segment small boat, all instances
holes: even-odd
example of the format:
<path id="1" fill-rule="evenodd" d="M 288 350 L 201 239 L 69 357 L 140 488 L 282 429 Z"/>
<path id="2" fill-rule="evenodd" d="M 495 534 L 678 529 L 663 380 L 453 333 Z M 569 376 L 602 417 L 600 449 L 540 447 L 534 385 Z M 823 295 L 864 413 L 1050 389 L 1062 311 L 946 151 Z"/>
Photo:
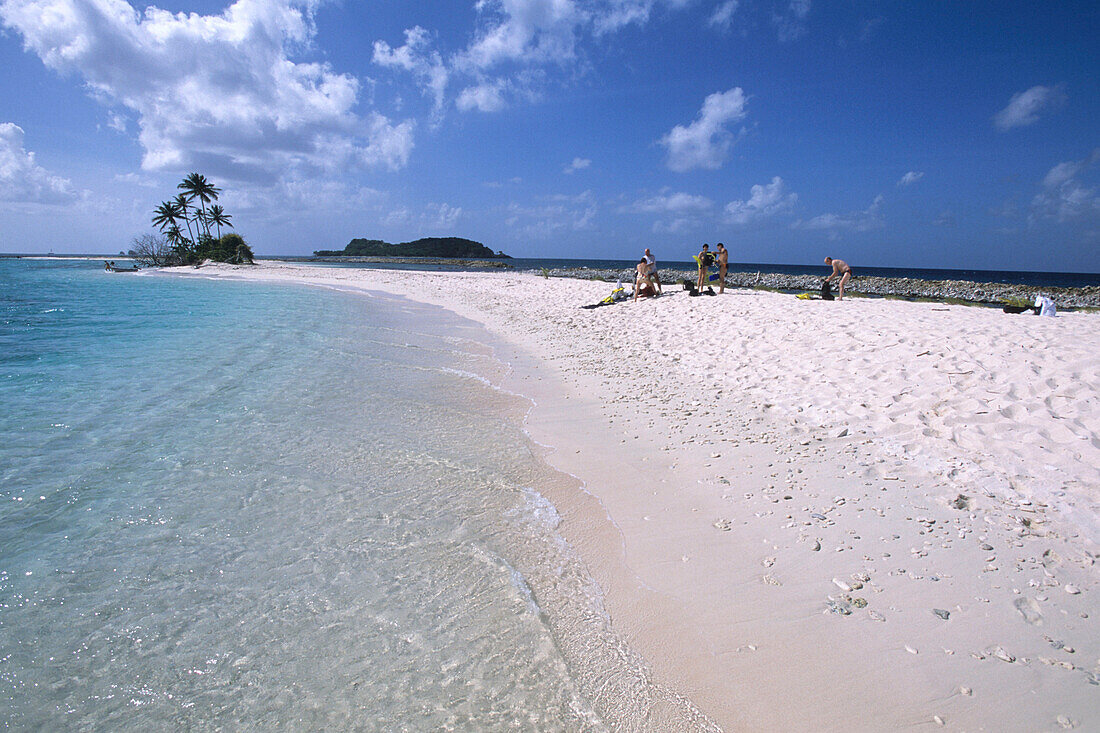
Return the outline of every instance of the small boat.
<path id="1" fill-rule="evenodd" d="M 136 265 L 129 267 L 120 267 L 116 266 L 112 263 L 105 263 L 105 271 L 120 273 L 137 272 L 141 269 Z"/>

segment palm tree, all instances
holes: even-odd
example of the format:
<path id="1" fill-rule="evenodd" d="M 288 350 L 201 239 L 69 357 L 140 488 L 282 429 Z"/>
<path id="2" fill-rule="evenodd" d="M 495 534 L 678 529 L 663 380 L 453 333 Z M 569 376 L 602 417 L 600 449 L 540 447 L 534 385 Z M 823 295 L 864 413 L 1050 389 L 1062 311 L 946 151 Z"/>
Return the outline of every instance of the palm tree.
<path id="1" fill-rule="evenodd" d="M 154 211 L 152 223 L 163 231 L 174 226 L 181 216 L 181 212 L 175 200 L 162 202 Z"/>
<path id="2" fill-rule="evenodd" d="M 170 243 L 171 243 L 178 248 L 183 245 L 184 239 L 178 225 L 174 224 L 166 230 L 165 234 Z"/>
<path id="3" fill-rule="evenodd" d="M 177 224 L 173 224 L 166 230 L 165 235 L 167 239 L 172 246 L 177 259 L 176 262 L 169 264 L 182 264 L 187 260 L 186 253 L 187 247 L 185 238 L 183 237 L 182 233 Z"/>
<path id="4" fill-rule="evenodd" d="M 232 217 L 224 212 L 223 208 L 217 204 L 213 204 L 207 216 L 208 224 L 213 223 L 218 227 L 217 231 L 219 241 L 221 238 L 220 227 L 224 225 L 231 228 L 233 226 L 230 222 Z"/>
<path id="5" fill-rule="evenodd" d="M 189 239 L 193 244 L 195 240 L 195 235 L 191 228 L 191 222 L 194 218 L 189 215 L 189 200 L 185 194 L 182 193 L 177 195 L 173 202 L 178 208 L 180 212 L 180 216 L 186 224 L 189 235 Z M 197 218 L 197 211 L 195 218 Z"/>
<path id="6" fill-rule="evenodd" d="M 196 172 L 192 172 L 176 187 L 183 191 L 189 202 L 193 202 L 196 198 L 200 201 L 201 216 L 195 216 L 205 226 L 207 236 L 209 236 L 209 223 L 206 216 L 206 204 L 212 201 L 216 201 L 221 190 L 212 184 L 202 175 Z"/>

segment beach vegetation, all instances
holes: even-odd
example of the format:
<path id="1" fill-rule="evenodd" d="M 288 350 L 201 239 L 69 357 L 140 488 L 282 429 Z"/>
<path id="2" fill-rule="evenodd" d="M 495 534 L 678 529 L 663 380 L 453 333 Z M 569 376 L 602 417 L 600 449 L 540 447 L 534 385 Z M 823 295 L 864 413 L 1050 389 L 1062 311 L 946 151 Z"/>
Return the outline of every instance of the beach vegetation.
<path id="1" fill-rule="evenodd" d="M 127 254 L 138 262 L 146 266 L 160 267 L 167 266 L 171 260 L 173 253 L 173 247 L 167 235 L 163 233 L 146 233 L 133 238 L 131 248 Z"/>
<path id="2" fill-rule="evenodd" d="M 233 228 L 232 218 L 217 201 L 222 191 L 199 172 L 191 172 L 177 186 L 179 193 L 158 205 L 153 211 L 152 222 L 160 231 L 156 234 L 135 237 L 130 254 L 139 262 L 148 266 L 165 266 L 198 264 L 206 260 L 243 264 L 254 264 L 252 250 L 240 235 L 234 232 L 222 234 L 222 227 Z M 217 235 L 212 234 L 212 226 Z"/>
<path id="3" fill-rule="evenodd" d="M 544 279 L 548 279 L 549 277 L 549 269 L 544 267 L 545 268 L 541 268 L 541 274 Z"/>

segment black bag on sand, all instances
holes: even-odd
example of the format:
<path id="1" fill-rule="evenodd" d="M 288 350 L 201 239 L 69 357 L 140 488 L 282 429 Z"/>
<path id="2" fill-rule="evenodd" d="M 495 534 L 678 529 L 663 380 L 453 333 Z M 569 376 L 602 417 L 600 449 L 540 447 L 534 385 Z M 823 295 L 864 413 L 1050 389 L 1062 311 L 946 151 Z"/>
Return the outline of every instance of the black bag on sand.
<path id="1" fill-rule="evenodd" d="M 829 301 L 835 300 L 832 294 L 831 286 L 829 282 L 823 281 L 821 289 L 821 299 Z"/>

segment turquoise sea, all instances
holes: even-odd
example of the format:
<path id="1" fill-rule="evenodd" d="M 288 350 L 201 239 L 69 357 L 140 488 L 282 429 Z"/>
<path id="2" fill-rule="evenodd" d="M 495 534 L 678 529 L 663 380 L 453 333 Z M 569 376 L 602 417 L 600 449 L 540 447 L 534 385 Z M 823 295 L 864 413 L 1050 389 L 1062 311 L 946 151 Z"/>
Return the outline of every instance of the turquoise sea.
<path id="1" fill-rule="evenodd" d="M 597 586 L 556 531 L 560 518 L 539 488 L 564 478 L 548 468 L 521 428 L 530 401 L 498 388 L 509 369 L 486 331 L 443 311 L 385 296 L 243 282 L 106 273 L 95 260 L 0 260 L 0 721 L 19 730 L 317 729 L 400 730 L 619 730 L 705 727 L 705 720 L 685 701 L 649 682 L 645 664 L 610 632 Z"/>

